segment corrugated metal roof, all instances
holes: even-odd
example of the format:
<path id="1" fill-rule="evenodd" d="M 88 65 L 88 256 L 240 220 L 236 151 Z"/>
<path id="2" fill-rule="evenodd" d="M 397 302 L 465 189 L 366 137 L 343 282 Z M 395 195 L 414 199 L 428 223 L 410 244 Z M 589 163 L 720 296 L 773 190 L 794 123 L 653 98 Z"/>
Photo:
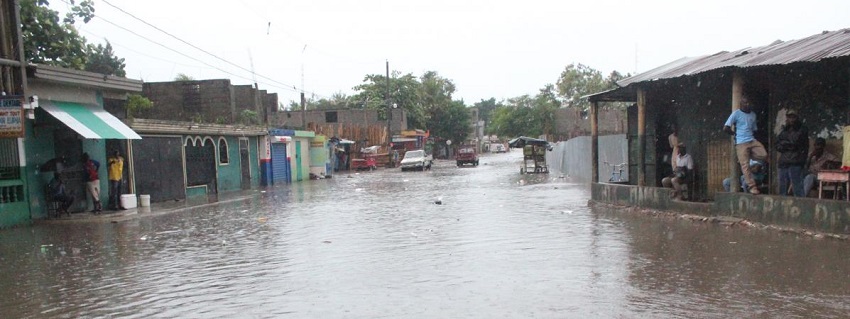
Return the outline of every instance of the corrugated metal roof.
<path id="1" fill-rule="evenodd" d="M 728 52 L 724 51 L 710 55 L 682 58 L 617 82 L 622 87 L 635 83 L 680 77 L 728 67 L 746 68 L 760 66 L 789 64 L 797 62 L 817 62 L 825 59 L 850 56 L 850 29 L 843 29 L 837 31 L 825 32 L 797 40 L 779 41 L 761 47 L 749 48 Z"/>

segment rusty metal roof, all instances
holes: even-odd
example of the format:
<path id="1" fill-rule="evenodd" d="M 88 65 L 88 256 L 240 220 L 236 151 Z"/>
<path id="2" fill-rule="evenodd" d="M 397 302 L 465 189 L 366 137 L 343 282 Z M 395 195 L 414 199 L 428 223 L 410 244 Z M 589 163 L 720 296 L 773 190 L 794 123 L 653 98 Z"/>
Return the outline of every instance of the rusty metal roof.
<path id="1" fill-rule="evenodd" d="M 801 39 L 786 41 L 778 41 L 762 47 L 748 48 L 730 52 L 724 51 L 715 54 L 696 57 L 688 57 L 679 59 L 653 69 L 622 80 L 616 83 L 622 87 L 636 83 L 666 79 L 698 74 L 704 72 L 728 67 L 745 68 L 760 66 L 789 64 L 797 62 L 816 62 L 826 59 L 850 56 L 850 28 L 836 31 L 827 31 Z"/>

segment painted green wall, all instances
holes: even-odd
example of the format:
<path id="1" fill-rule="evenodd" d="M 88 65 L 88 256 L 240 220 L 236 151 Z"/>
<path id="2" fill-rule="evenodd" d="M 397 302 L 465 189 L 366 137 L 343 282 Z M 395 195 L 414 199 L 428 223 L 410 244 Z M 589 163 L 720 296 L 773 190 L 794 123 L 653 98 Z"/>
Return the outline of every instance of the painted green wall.
<path id="1" fill-rule="evenodd" d="M 309 150 L 310 154 L 310 171 L 315 173 L 318 171 L 327 174 L 326 170 L 328 159 L 328 152 L 326 138 L 320 135 L 316 135 L 311 142 Z M 312 144 L 321 143 L 321 146 L 316 146 Z"/>
<path id="2" fill-rule="evenodd" d="M 32 125 L 32 121 L 27 121 L 26 135 L 24 143 L 26 165 L 24 168 L 24 172 L 27 183 L 29 206 L 28 216 L 37 219 L 46 217 L 45 204 L 45 195 L 44 190 L 46 186 L 52 178 L 52 172 L 39 172 L 39 168 L 42 164 L 55 157 L 54 146 L 54 129 L 49 126 L 40 126 L 34 130 Z M 49 115 L 43 112 L 37 112 L 36 116 L 42 116 L 42 118 Z"/>
<path id="3" fill-rule="evenodd" d="M 187 187 L 186 192 L 187 199 L 188 198 L 202 196 L 207 196 L 207 190 L 206 186 L 194 186 L 192 187 Z"/>
<path id="4" fill-rule="evenodd" d="M 229 159 L 229 164 L 223 164 L 219 161 L 222 160 L 217 156 L 218 170 L 217 176 L 218 180 L 218 192 L 227 192 L 241 189 L 241 172 L 239 146 L 238 137 L 226 136 L 224 138 L 227 142 L 227 148 Z M 219 153 L 219 144 L 216 144 L 216 150 L 218 156 Z M 220 138 L 215 136 L 214 140 L 218 143 Z"/>
<path id="5" fill-rule="evenodd" d="M 19 225 L 23 225 L 31 223 L 31 218 L 26 189 L 27 184 L 23 178 L 22 180 L 8 181 L 0 181 L 0 186 L 6 187 L 13 186 L 23 186 L 24 188 L 22 201 L 10 203 L 0 204 L 0 228 L 5 228 Z M 21 176 L 24 176 L 26 167 L 21 167 Z"/>
<path id="6" fill-rule="evenodd" d="M 218 191 L 223 192 L 241 190 L 241 158 L 239 142 L 239 137 L 227 136 L 225 138 L 228 146 L 229 164 L 221 164 L 217 155 L 218 167 Z M 259 186 L 260 175 L 259 171 L 257 141 L 257 137 L 248 137 L 249 155 L 249 162 L 251 173 L 251 186 L 255 187 Z M 218 153 L 218 144 L 215 149 Z M 215 140 L 218 141 L 218 136 Z"/>

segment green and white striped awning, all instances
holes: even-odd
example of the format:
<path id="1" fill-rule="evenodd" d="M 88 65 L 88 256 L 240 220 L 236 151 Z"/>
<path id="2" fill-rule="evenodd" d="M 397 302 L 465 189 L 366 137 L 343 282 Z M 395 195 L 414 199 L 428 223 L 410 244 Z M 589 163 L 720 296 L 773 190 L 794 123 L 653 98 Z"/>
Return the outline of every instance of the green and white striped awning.
<path id="1" fill-rule="evenodd" d="M 43 101 L 39 103 L 40 107 L 72 129 L 82 136 L 87 139 L 142 139 L 139 135 L 120 120 L 114 116 L 97 106 L 77 103 L 56 101 Z"/>

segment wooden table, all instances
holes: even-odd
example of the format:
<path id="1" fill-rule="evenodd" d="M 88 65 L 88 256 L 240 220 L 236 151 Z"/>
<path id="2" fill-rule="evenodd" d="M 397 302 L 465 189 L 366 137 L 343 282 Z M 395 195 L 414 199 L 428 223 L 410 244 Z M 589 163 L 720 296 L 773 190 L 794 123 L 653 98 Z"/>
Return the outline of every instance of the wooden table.
<path id="1" fill-rule="evenodd" d="M 819 182 L 819 198 L 822 198 L 823 189 L 824 183 L 843 183 L 846 192 L 847 192 L 845 200 L 850 200 L 850 172 L 841 170 L 824 170 L 818 172 L 817 178 Z M 833 199 L 837 199 L 837 188 L 834 194 Z"/>

